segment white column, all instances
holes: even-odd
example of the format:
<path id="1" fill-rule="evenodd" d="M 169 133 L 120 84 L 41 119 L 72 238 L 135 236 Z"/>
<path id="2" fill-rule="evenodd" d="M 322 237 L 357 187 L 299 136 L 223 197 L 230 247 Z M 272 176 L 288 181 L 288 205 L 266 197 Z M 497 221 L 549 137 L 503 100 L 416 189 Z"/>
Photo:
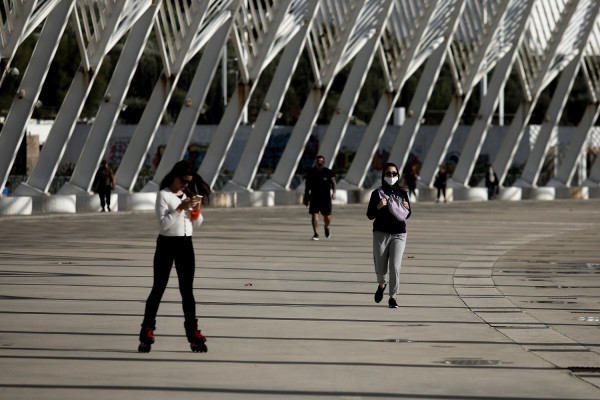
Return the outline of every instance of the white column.
<path id="1" fill-rule="evenodd" d="M 23 77 L 17 94 L 13 102 L 0 135 L 0 187 L 4 187 L 13 164 L 26 128 L 27 123 L 31 116 L 45 80 L 52 60 L 56 52 L 62 35 L 73 7 L 73 3 L 65 0 L 57 4 L 45 22 L 37 43 Z M 27 190 L 27 193 L 36 193 L 46 191 L 46 186 L 36 190 Z M 54 164 L 47 164 L 44 168 L 54 169 L 58 167 Z M 14 194 L 22 193 L 19 186 Z"/>
<path id="2" fill-rule="evenodd" d="M 132 28 L 120 56 L 105 94 L 104 101 L 101 105 L 71 178 L 69 182 L 59 190 L 59 194 L 76 194 L 82 191 L 86 192 L 90 190 L 98 167 L 104 154 L 113 129 L 121 109 L 131 82 L 153 25 L 154 19 L 159 8 L 157 4 L 149 7 Z"/>

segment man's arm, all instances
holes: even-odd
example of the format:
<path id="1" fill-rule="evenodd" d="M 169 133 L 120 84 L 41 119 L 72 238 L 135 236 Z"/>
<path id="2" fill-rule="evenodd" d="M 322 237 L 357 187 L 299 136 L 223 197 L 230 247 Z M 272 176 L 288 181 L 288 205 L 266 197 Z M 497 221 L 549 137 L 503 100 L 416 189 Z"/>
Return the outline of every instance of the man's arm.
<path id="1" fill-rule="evenodd" d="M 336 199 L 336 184 L 335 175 L 332 174 L 331 182 L 332 192 L 332 199 Z"/>
<path id="2" fill-rule="evenodd" d="M 310 205 L 309 204 L 310 184 L 310 174 L 309 172 L 306 176 L 305 181 L 305 189 L 303 199 L 303 204 L 306 206 Z"/>

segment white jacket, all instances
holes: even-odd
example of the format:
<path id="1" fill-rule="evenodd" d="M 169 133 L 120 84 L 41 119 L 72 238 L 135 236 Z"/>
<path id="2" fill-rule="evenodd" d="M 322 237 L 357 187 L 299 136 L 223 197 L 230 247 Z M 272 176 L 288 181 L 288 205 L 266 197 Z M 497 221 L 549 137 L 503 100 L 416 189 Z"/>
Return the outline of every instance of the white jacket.
<path id="1" fill-rule="evenodd" d="M 191 221 L 191 214 L 189 210 L 184 210 L 180 214 L 175 210 L 186 197 L 185 193 L 181 199 L 168 188 L 166 188 L 158 192 L 156 199 L 155 210 L 159 227 L 159 234 L 163 236 L 192 236 L 193 230 L 193 226 L 201 226 L 203 219 L 202 213 L 197 220 Z"/>

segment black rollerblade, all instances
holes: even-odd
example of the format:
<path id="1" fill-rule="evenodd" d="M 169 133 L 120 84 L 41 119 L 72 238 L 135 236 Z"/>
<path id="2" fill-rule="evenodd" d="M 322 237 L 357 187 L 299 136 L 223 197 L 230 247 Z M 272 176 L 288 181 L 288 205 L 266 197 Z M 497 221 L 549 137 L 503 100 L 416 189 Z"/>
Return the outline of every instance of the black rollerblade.
<path id="1" fill-rule="evenodd" d="M 140 343 L 138 347 L 138 352 L 145 353 L 149 353 L 151 349 L 151 346 L 154 342 L 154 332 L 156 328 L 155 325 L 155 321 L 144 321 L 141 326 L 142 326 L 139 337 Z"/>
<path id="2" fill-rule="evenodd" d="M 198 329 L 197 319 L 186 321 L 184 324 L 185 329 L 187 338 L 190 344 L 190 347 L 193 352 L 197 352 L 206 353 L 208 349 L 205 343 L 206 339 L 201 333 Z"/>

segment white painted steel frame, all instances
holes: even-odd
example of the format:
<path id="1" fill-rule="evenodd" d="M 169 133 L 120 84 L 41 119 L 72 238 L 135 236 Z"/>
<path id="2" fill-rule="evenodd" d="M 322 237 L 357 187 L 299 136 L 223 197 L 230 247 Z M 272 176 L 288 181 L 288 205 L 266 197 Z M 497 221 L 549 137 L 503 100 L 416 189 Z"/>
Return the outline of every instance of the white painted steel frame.
<path id="1" fill-rule="evenodd" d="M 33 112 L 37 100 L 50 67 L 50 63 L 56 53 L 60 39 L 67 25 L 68 17 L 72 10 L 74 4 L 68 0 L 63 0 L 53 8 L 43 26 L 38 43 L 33 52 L 28 66 L 25 72 L 17 93 L 8 114 L 0 135 L 0 187 L 4 187 L 17 154 L 21 142 L 25 133 L 26 125 Z M 57 162 L 48 168 L 58 168 Z"/>
<path id="2" fill-rule="evenodd" d="M 233 177 L 222 189 L 222 191 L 250 191 L 251 187 L 269 139 L 287 90 L 291 82 L 294 71 L 298 63 L 306 43 L 308 30 L 318 8 L 319 0 L 306 1 L 309 6 L 305 11 L 303 27 L 296 34 L 293 40 L 286 46 L 265 97 L 262 107 L 251 132 Z"/>
<path id="3" fill-rule="evenodd" d="M 231 23 L 231 15 L 239 6 L 239 0 L 192 0 L 191 5 L 185 9 L 185 17 L 180 16 L 176 9 L 168 2 L 164 2 L 155 25 L 155 31 L 159 41 L 163 62 L 163 70 L 158 81 L 155 86 L 115 176 L 117 191 L 121 193 L 132 191 L 148 151 L 151 146 L 172 94 L 187 62 L 201 50 L 215 34 L 215 40 L 219 41 L 221 29 L 225 25 L 228 33 Z M 153 181 L 146 186 L 143 191 L 156 191 L 157 184 L 162 178 L 159 173 L 161 171 L 156 171 Z M 205 73 L 210 80 L 214 69 L 203 62 L 202 66 L 207 69 L 196 73 Z M 184 20 L 173 26 L 171 21 Z M 165 149 L 172 153 L 175 148 Z"/>
<path id="4" fill-rule="evenodd" d="M 109 45 L 115 33 L 124 33 L 119 27 L 123 11 L 132 11 L 138 7 L 142 7 L 143 2 L 118 2 L 114 0 L 96 4 L 100 11 L 99 16 L 93 11 L 96 7 L 91 7 L 84 1 L 77 2 L 74 11 L 71 15 L 77 23 L 79 43 L 88 47 L 80 50 L 82 54 L 82 61 L 52 126 L 46 142 L 41 151 L 38 159 L 26 183 L 28 187 L 24 190 L 32 189 L 41 193 L 47 193 L 81 112 L 96 77 L 102 61 L 110 49 Z M 146 7 L 151 3 L 145 3 Z"/>
<path id="5" fill-rule="evenodd" d="M 440 1 L 435 4 L 429 3 L 425 11 L 404 9 L 401 3 L 395 2 L 395 8 L 380 46 L 380 53 L 389 83 L 388 89 L 380 99 L 346 176 L 339 184 L 340 188 L 352 189 L 362 186 L 378 146 L 405 82 L 421 65 L 430 56 L 429 67 L 421 78 L 425 86 L 417 89 L 414 96 L 424 101 L 418 108 L 424 112 L 426 101 L 431 93 L 432 85 L 441 70 L 443 57 L 450 42 L 445 38 L 451 37 L 465 4 L 464 0 L 458 1 Z M 407 156 L 407 152 L 388 157 L 393 162 L 404 164 L 399 159 Z M 414 138 L 414 132 L 407 135 L 398 134 L 394 149 L 398 149 L 397 145 L 402 138 Z M 403 16 L 405 12 L 410 12 L 408 19 Z M 443 47 L 443 51 L 438 52 L 438 47 Z M 409 118 L 415 114 L 409 111 Z"/>
<path id="6" fill-rule="evenodd" d="M 504 24 L 512 24 L 512 29 L 503 29 L 501 40 L 511 44 L 511 48 L 495 66 L 494 72 L 490 81 L 474 122 L 470 129 L 469 134 L 463 148 L 458 162 L 448 182 L 448 187 L 468 187 L 470 178 L 491 124 L 494 112 L 497 108 L 505 86 L 508 80 L 518 53 L 517 52 L 523 39 L 527 22 L 533 6 L 537 0 L 516 1 L 511 4 L 511 9 L 506 13 Z"/>
<path id="7" fill-rule="evenodd" d="M 560 72 L 564 67 L 564 63 L 571 60 L 563 58 L 563 54 L 558 53 L 563 38 L 576 10 L 577 1 L 573 1 L 551 0 L 553 1 L 536 2 L 528 26 L 525 39 L 520 46 L 517 62 L 518 71 L 522 82 L 525 99 L 517 110 L 492 164 L 501 185 L 503 184 L 519 144 L 527 126 L 536 103 L 542 91 Z"/>
<path id="8" fill-rule="evenodd" d="M 341 187 L 361 187 L 405 80 L 427 61 L 403 126 L 399 130 L 389 158 L 404 167 L 447 50 L 458 96 L 455 107 L 450 106 L 421 170 L 422 183 L 429 186 L 438 163 L 443 160 L 464 106 L 477 82 L 495 69 L 479 111 L 449 185 L 466 187 L 512 66 L 519 72 L 525 97 L 492 164 L 503 182 L 541 92 L 560 74 L 546 117 L 517 186 L 535 186 L 549 145 L 577 72 L 581 67 L 594 100 L 587 107 L 556 174 L 547 185 L 558 187 L 569 186 L 600 110 L 600 29 L 597 18 L 600 2 L 589 0 L 386 0 L 262 0 L 258 1 L 236 0 L 5 0 L 0 23 L 0 86 L 19 44 L 43 23 L 38 42 L 0 134 L 0 185 L 5 183 L 69 15 L 72 19 L 83 60 L 27 182 L 20 185 L 13 195 L 46 195 L 103 58 L 122 37 L 129 35 L 122 53 L 71 180 L 59 193 L 88 193 L 93 175 L 104 152 L 148 34 L 149 21 L 153 21 L 165 67 L 117 172 L 119 192 L 131 192 L 180 73 L 189 60 L 204 48 L 203 56 L 152 183 L 144 189 L 152 192 L 168 168 L 184 155 L 228 36 L 233 41 L 242 77 L 198 172 L 213 186 L 263 69 L 279 54 L 283 55 L 232 181 L 224 188 L 249 191 L 303 47 L 307 48 L 316 83 L 272 177 L 261 189 L 288 189 L 298 164 L 334 77 L 353 60 L 353 67 L 319 150 L 331 167 L 345 133 L 368 69 L 376 55 L 382 58 L 387 85 Z M 596 160 L 584 185 L 600 185 L 600 160 Z M 156 19 L 150 8 L 160 5 Z"/>
<path id="9" fill-rule="evenodd" d="M 260 190 L 288 190 L 311 133 L 335 76 L 363 47 L 370 38 L 377 33 L 377 19 L 372 18 L 387 8 L 378 1 L 350 0 L 336 0 L 332 2 L 322 2 L 318 16 L 314 19 L 308 48 L 315 76 L 315 83 L 312 91 L 304 105 L 300 115 L 276 168 L 270 179 L 261 186 Z M 335 14 L 336 5 L 345 10 L 345 14 Z M 327 20 L 326 15 L 337 15 L 338 19 Z M 360 15 L 367 16 L 364 20 L 360 20 Z M 332 32 L 338 33 L 336 37 Z"/>
<path id="10" fill-rule="evenodd" d="M 159 8 L 157 3 L 147 9 L 135 23 L 128 36 L 104 96 L 104 101 L 100 106 L 91 129 L 69 182 L 59 190 L 57 194 L 73 194 L 86 193 L 90 191 L 98 167 L 104 154 L 115 124 L 123 106 L 124 100 L 153 26 L 155 17 Z"/>
<path id="11" fill-rule="evenodd" d="M 198 172 L 211 187 L 215 184 L 224 161 L 242 119 L 244 111 L 257 84 L 262 73 L 268 64 L 277 54 L 293 37 L 295 32 L 300 28 L 299 21 L 293 17 L 294 13 L 305 9 L 303 2 L 297 0 L 290 3 L 284 1 L 274 0 L 263 3 L 264 9 L 251 2 L 244 3 L 236 15 L 233 31 L 233 36 L 242 78 L 230 100 L 224 114 L 201 163 Z M 295 26 L 290 30 L 290 23 Z"/>
<path id="12" fill-rule="evenodd" d="M 555 131 L 565 106 L 570 92 L 577 76 L 585 47 L 593 30 L 597 15 L 600 9 L 600 1 L 581 0 L 572 21 L 567 30 L 561 46 L 571 60 L 562 71 L 551 100 L 543 123 L 533 148 L 528 158 L 520 177 L 514 185 L 520 187 L 536 187 L 546 154 L 551 144 L 552 133 Z M 561 55 L 566 54 L 561 51 Z"/>
<path id="13" fill-rule="evenodd" d="M 481 5 L 475 0 L 468 0 L 466 6 L 450 46 L 449 59 L 456 86 L 455 96 L 445 113 L 441 124 L 430 146 L 420 170 L 421 184 L 431 187 L 439 165 L 443 162 L 461 117 L 474 88 L 484 75 L 490 70 L 506 51 L 506 47 L 498 40 L 497 33 L 501 31 L 502 23 L 510 5 L 510 0 L 491 2 Z"/>

